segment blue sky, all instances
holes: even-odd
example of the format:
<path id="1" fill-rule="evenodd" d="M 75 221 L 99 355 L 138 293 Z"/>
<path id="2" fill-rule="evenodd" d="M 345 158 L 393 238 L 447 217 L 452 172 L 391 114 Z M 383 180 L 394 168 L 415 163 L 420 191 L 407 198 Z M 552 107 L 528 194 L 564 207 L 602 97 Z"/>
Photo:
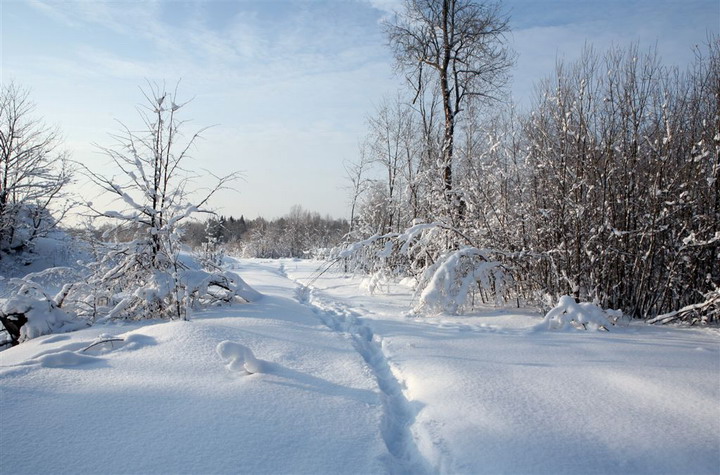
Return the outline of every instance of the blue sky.
<path id="1" fill-rule="evenodd" d="M 403 81 L 393 74 L 392 60 L 378 23 L 400 3 L 393 0 L 88 1 L 2 0 L 2 82 L 11 80 L 30 88 L 40 116 L 61 128 L 73 157 L 100 171 L 108 170 L 107 161 L 92 144 L 109 145 L 108 133 L 117 130 L 117 119 L 131 126 L 138 123 L 135 108 L 142 98 L 138 89 L 148 79 L 173 84 L 181 78 L 180 95 L 194 99 L 187 109 L 188 130 L 213 125 L 195 151 L 193 165 L 220 174 L 235 170 L 243 171 L 246 179 L 236 184 L 237 191 L 223 192 L 213 204 L 221 214 L 273 217 L 283 215 L 295 204 L 335 216 L 347 216 L 343 160 L 354 160 L 365 129 L 365 121 L 384 96 L 392 96 Z M 510 12 L 513 32 L 509 39 L 519 55 L 514 71 L 513 94 L 520 105 L 528 103 L 533 83 L 550 73 L 557 58 L 575 59 L 587 40 L 601 51 L 611 45 L 639 41 L 642 49 L 656 44 L 665 64 L 686 65 L 692 58 L 691 47 L 720 30 L 720 0 L 633 1 L 509 0 L 502 3 Z M 77 185 L 85 197 L 93 191 L 85 186 Z"/>

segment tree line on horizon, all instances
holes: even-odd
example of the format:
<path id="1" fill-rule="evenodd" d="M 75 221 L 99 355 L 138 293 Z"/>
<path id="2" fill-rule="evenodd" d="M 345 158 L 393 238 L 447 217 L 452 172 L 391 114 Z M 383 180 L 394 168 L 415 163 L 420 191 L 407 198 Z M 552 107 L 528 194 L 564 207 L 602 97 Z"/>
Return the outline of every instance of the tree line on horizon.
<path id="1" fill-rule="evenodd" d="M 328 250 L 342 244 L 349 227 L 348 220 L 341 218 L 333 218 L 328 215 L 323 217 L 319 213 L 305 210 L 299 205 L 294 205 L 286 215 L 275 219 L 268 219 L 261 217 L 245 220 L 244 215 L 237 219 L 232 216 L 213 216 L 204 221 L 187 222 L 184 226 L 183 242 L 194 248 L 200 248 L 207 245 L 223 247 L 225 252 L 238 257 L 259 258 L 301 258 L 322 257 L 327 254 Z"/>

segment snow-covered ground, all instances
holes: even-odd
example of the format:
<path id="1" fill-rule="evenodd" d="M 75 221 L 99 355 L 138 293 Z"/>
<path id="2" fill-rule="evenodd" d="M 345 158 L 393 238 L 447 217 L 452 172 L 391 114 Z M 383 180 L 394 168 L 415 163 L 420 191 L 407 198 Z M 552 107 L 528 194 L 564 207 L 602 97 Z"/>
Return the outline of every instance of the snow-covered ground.
<path id="1" fill-rule="evenodd" d="M 494 309 L 463 317 L 418 317 L 407 314 L 412 297 L 408 289 L 393 285 L 387 294 L 370 295 L 360 289 L 360 280 L 329 271 L 317 278 L 318 261 L 229 261 L 229 266 L 265 296 L 256 303 L 218 308 L 194 315 L 192 321 L 106 324 L 71 333 L 41 337 L 0 353 L 0 473 L 17 473 L 718 473 L 720 462 L 720 335 L 717 330 L 633 325 L 604 332 L 537 330 L 542 316 L 534 312 Z M 91 345 L 110 336 L 124 340 Z"/>

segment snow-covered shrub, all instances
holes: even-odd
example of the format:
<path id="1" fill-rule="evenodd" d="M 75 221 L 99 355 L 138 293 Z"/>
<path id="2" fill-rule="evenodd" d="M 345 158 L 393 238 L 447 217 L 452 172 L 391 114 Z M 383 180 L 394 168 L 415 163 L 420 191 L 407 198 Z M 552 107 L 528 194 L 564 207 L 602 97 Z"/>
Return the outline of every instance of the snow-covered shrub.
<path id="1" fill-rule="evenodd" d="M 239 276 L 233 272 L 225 271 L 208 272 L 201 270 L 187 270 L 182 273 L 181 278 L 185 288 L 186 300 L 186 305 L 192 308 L 202 305 L 210 305 L 218 303 L 230 303 L 240 299 L 245 302 L 254 302 L 260 298 L 261 294 L 253 289 Z"/>
<path id="2" fill-rule="evenodd" d="M 609 331 L 610 327 L 616 324 L 619 319 L 622 318 L 622 312 L 618 310 L 605 310 L 593 303 L 585 302 L 578 304 L 572 296 L 561 296 L 557 305 L 546 314 L 542 322 L 534 327 L 538 330 L 564 330 L 568 329 L 595 330 Z"/>
<path id="3" fill-rule="evenodd" d="M 95 243 L 96 262 L 91 263 L 92 275 L 88 280 L 85 292 L 92 293 L 89 303 L 93 306 L 94 317 L 117 319 L 168 318 L 182 318 L 184 311 L 182 304 L 183 290 L 177 276 L 174 254 L 168 255 L 164 249 L 154 254 L 152 240 L 139 236 L 131 242 L 107 243 Z"/>
<path id="4" fill-rule="evenodd" d="M 124 252 L 129 243 L 107 244 L 98 247 L 100 262 L 92 265 L 96 268 L 93 276 L 85 286 L 85 292 L 90 298 L 86 299 L 88 310 L 93 312 L 94 318 L 104 319 L 187 318 L 188 310 L 221 303 L 258 301 L 261 295 L 253 289 L 237 274 L 218 268 L 207 270 L 198 256 L 179 252 L 166 260 L 164 264 L 153 270 L 147 268 L 150 258 L 147 243 L 134 241 L 134 253 Z"/>
<path id="5" fill-rule="evenodd" d="M 76 330 L 87 325 L 87 321 L 78 318 L 62 308 L 70 288 L 69 283 L 54 297 L 49 296 L 37 283 L 27 279 L 12 279 L 11 284 L 17 286 L 18 290 L 0 305 L 0 321 L 4 335 L 4 341 L 0 341 L 0 346 L 15 345 L 24 341 L 47 334 Z"/>
<path id="6" fill-rule="evenodd" d="M 398 278 L 403 279 L 410 277 L 417 281 L 416 290 L 419 300 L 415 310 L 426 313 L 455 313 L 473 306 L 477 297 L 483 302 L 500 302 L 506 298 L 507 290 L 512 287 L 513 279 L 507 267 L 500 262 L 490 258 L 491 251 L 483 250 L 469 244 L 443 253 L 439 252 L 446 243 L 459 239 L 470 242 L 469 238 L 455 228 L 437 222 L 415 224 L 402 233 L 392 233 L 374 236 L 352 244 L 337 254 L 338 262 L 355 270 L 359 270 L 371 276 L 362 283 L 371 291 L 379 290 L 382 279 Z"/>
<path id="7" fill-rule="evenodd" d="M 7 228 L 4 232 L 0 233 L 0 252 L 27 250 L 34 240 L 39 237 L 45 236 L 57 223 L 56 221 L 47 209 L 36 205 L 24 203 L 13 203 L 5 206 L 1 225 Z"/>
<path id="8" fill-rule="evenodd" d="M 420 279 L 418 286 L 419 294 L 419 301 L 416 307 L 416 311 L 436 313 L 444 312 L 454 314 L 470 305 L 476 293 L 485 291 L 497 304 L 501 301 L 508 277 L 505 267 L 499 262 L 490 260 L 483 251 L 473 247 L 466 247 L 459 250 L 448 253 L 427 269 Z"/>

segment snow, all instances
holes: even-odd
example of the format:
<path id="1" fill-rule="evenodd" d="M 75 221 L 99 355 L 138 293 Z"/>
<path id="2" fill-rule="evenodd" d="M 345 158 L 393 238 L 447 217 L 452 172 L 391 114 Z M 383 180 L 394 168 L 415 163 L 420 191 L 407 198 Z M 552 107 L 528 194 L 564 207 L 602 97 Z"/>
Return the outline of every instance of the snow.
<path id="1" fill-rule="evenodd" d="M 59 367 L 68 367 L 97 362 L 97 358 L 90 356 L 79 354 L 79 353 L 67 350 L 62 350 L 57 352 L 44 355 L 38 358 L 38 362 L 41 366 L 50 368 Z"/>
<path id="2" fill-rule="evenodd" d="M 536 331 L 544 316 L 531 310 L 490 308 L 468 315 L 423 317 L 412 313 L 412 291 L 403 285 L 383 284 L 388 292 L 371 294 L 358 288 L 362 280 L 330 271 L 318 276 L 319 262 L 292 260 L 227 260 L 228 268 L 264 296 L 257 301 L 194 313 L 190 321 L 105 323 L 70 333 L 42 336 L 0 353 L 0 398 L 4 425 L 0 431 L 0 465 L 3 473 L 699 473 L 716 473 L 720 464 L 720 331 L 632 324 L 603 331 Z"/>
<path id="3" fill-rule="evenodd" d="M 248 374 L 260 373 L 264 372 L 266 364 L 256 358 L 250 349 L 238 343 L 225 340 L 218 345 L 216 351 L 221 358 L 227 363 L 226 366 L 230 371 L 242 371 Z"/>
<path id="4" fill-rule="evenodd" d="M 0 353 L 0 400 L 13 402 L 4 406 L 0 462 L 3 473 L 141 473 L 152 472 L 175 473 L 383 473 L 386 453 L 378 428 L 381 415 L 378 393 L 361 357 L 351 349 L 344 337 L 323 327 L 312 310 L 294 300 L 294 285 L 270 266 L 261 266 L 248 273 L 264 296 L 261 303 L 223 307 L 195 316 L 192 321 L 156 321 L 98 325 L 73 333 L 39 338 Z M 268 366 L 262 374 L 246 375 L 228 371 L 215 348 L 225 340 L 245 346 Z M 123 338 L 125 342 L 144 343 L 131 350 L 128 344 L 92 354 L 96 361 L 79 365 L 48 368 L 36 363 L 39 352 L 61 360 L 67 352 L 78 354 L 94 342 L 112 337 Z M 10 456 L 21 452 L 28 456 Z"/>
<path id="5" fill-rule="evenodd" d="M 717 329 L 699 330 L 674 327 L 651 327 L 640 323 L 622 327 L 611 326 L 609 332 L 536 332 L 543 315 L 526 310 L 488 309 L 473 315 L 457 316 L 419 317 L 407 312 L 413 305 L 410 292 L 401 286 L 393 286 L 387 295 L 358 293 L 358 280 L 327 273 L 314 281 L 310 301 L 330 302 L 351 312 L 377 343 L 412 412 L 404 416 L 417 454 L 432 473 L 717 473 L 720 461 L 720 336 Z M 313 266 L 299 261 L 285 267 L 288 276 L 307 283 Z"/>
<path id="6" fill-rule="evenodd" d="M 584 330 L 599 330 L 608 331 L 622 316 L 622 311 L 618 310 L 605 310 L 592 303 L 586 302 L 577 303 L 572 296 L 561 296 L 557 305 L 546 314 L 542 322 L 534 327 L 539 330 L 567 330 L 571 329 Z"/>

